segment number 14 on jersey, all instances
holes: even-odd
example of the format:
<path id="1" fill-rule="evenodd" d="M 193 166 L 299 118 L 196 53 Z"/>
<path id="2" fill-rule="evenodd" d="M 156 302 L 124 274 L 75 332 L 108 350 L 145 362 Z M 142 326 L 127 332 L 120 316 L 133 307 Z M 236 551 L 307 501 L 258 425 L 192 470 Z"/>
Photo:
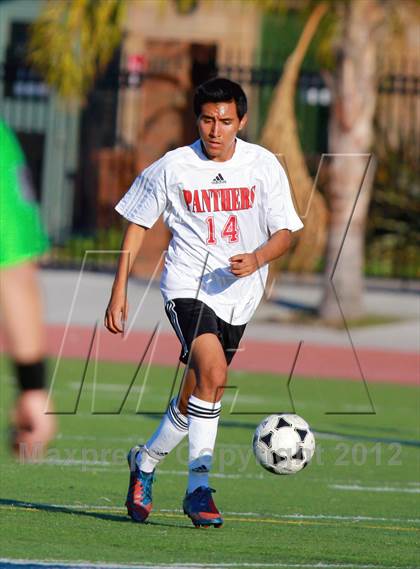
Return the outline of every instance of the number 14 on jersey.
<path id="1" fill-rule="evenodd" d="M 235 243 L 239 241 L 239 230 L 238 223 L 236 215 L 230 215 L 221 232 L 221 237 L 226 240 L 230 243 Z M 217 241 L 214 216 L 208 216 L 206 221 L 208 228 L 207 244 L 216 245 Z"/>

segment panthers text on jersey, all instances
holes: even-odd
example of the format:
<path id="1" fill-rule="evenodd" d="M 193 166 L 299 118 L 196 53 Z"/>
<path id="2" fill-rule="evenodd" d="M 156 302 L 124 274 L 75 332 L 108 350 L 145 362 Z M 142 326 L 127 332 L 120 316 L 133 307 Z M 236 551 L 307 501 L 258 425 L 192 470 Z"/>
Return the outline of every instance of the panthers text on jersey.
<path id="1" fill-rule="evenodd" d="M 245 324 L 250 320 L 262 297 L 269 269 L 265 265 L 248 277 L 235 277 L 230 270 L 229 258 L 236 254 L 253 252 L 264 244 L 272 234 L 281 229 L 298 230 L 304 226 L 294 209 L 286 174 L 275 155 L 260 146 L 236 139 L 236 147 L 231 159 L 221 162 L 209 160 L 203 152 L 200 139 L 190 145 L 169 152 L 142 172 L 116 207 L 117 211 L 130 222 L 150 228 L 161 214 L 172 235 L 166 256 L 161 281 L 161 290 L 165 301 L 177 298 L 197 298 L 212 308 L 220 318 L 234 325 Z"/>

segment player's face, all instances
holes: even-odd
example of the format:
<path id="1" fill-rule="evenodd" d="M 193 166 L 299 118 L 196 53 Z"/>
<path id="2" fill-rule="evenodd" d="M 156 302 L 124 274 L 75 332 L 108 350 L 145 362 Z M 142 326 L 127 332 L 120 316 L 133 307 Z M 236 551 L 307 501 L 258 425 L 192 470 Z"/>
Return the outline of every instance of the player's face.
<path id="1" fill-rule="evenodd" d="M 246 115 L 240 120 L 237 114 L 236 104 L 233 100 L 229 102 L 217 102 L 219 103 L 208 102 L 202 105 L 201 112 L 197 122 L 200 137 L 208 158 L 215 161 L 224 161 L 228 160 L 233 156 L 235 148 L 235 139 L 238 131 L 246 125 Z"/>

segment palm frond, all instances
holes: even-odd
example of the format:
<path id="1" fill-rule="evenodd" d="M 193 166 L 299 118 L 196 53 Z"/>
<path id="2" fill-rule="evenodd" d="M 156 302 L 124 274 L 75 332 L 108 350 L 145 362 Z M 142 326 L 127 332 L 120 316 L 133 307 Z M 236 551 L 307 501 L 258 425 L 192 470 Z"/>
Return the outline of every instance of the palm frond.
<path id="1" fill-rule="evenodd" d="M 31 27 L 28 58 L 31 63 L 38 71 L 48 84 L 56 90 L 62 98 L 68 100 L 83 101 L 91 88 L 97 76 L 107 65 L 121 40 L 125 0 L 48 0 L 39 17 Z"/>

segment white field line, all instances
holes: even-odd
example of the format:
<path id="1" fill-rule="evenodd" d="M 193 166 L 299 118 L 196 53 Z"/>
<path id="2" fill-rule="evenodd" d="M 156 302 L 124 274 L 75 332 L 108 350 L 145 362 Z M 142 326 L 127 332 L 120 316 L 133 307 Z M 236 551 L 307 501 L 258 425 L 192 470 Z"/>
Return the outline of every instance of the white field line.
<path id="1" fill-rule="evenodd" d="M 219 564 L 215 563 L 174 563 L 162 565 L 150 564 L 119 564 L 78 562 L 25 560 L 0 558 L 0 567 L 6 568 L 15 566 L 20 567 L 30 566 L 35 567 L 45 567 L 57 569 L 214 569 L 245 568 L 279 568 L 302 569 L 419 569 L 399 566 L 386 566 L 374 564 L 336 563 L 319 562 L 313 563 L 251 563 L 243 562 L 223 563 Z"/>
<path id="2" fill-rule="evenodd" d="M 108 468 L 114 464 L 109 461 L 103 460 L 67 459 L 58 459 L 48 458 L 50 459 L 45 459 L 31 465 L 35 467 L 37 466 L 48 465 L 67 467 L 76 467 L 81 466 L 85 472 L 93 470 L 97 471 L 97 469 L 92 467 L 98 466 L 101 467 L 101 472 L 121 472 L 121 468 Z M 264 474 L 231 474 L 216 472 L 212 473 L 212 478 L 225 479 L 241 479 L 264 480 Z M 167 470 L 159 469 L 159 475 L 184 476 L 188 475 L 188 470 Z"/>
<path id="3" fill-rule="evenodd" d="M 55 440 L 93 441 L 116 442 L 138 443 L 138 436 L 134 435 L 133 436 L 117 437 L 102 435 L 66 435 L 60 432 L 55 438 Z M 350 440 L 348 435 L 343 435 L 331 433 L 320 433 L 314 430 L 314 434 L 317 440 L 323 440 L 346 441 Z M 246 443 L 217 443 L 217 447 L 236 448 L 251 448 L 251 445 Z M 375 441 L 366 441 L 367 443 L 372 442 L 373 445 Z M 356 440 L 358 436 L 354 435 L 354 439 Z M 76 415 L 83 415 L 83 413 L 79 413 Z"/>
<path id="4" fill-rule="evenodd" d="M 99 472 L 104 474 L 117 473 L 121 473 L 122 469 L 115 464 L 105 460 L 70 459 L 57 459 L 49 458 L 27 465 L 34 468 L 45 465 L 49 466 L 72 467 L 82 467 L 83 472 Z M 416 486 L 408 488 L 397 486 L 364 486 L 357 484 L 328 484 L 329 488 L 336 490 L 361 491 L 384 492 L 396 492 L 420 494 L 420 487 L 417 489 L 418 482 L 405 482 L 406 485 Z M 231 474 L 219 472 L 212 472 L 211 477 L 218 479 L 232 479 L 236 480 L 241 479 L 265 480 L 267 475 L 263 473 L 259 474 Z M 188 470 L 175 470 L 159 469 L 159 475 L 182 476 L 186 477 L 188 474 Z M 311 478 L 311 482 L 320 482 L 325 483 L 325 479 Z M 15 468 L 15 464 L 5 464 L 2 468 Z"/>
<path id="5" fill-rule="evenodd" d="M 141 413 L 129 412 L 123 411 L 119 416 L 118 414 L 119 419 L 124 419 L 124 421 L 135 421 L 137 426 L 140 419 L 151 419 L 156 420 L 156 415 L 163 415 L 163 413 L 152 413 L 153 417 L 149 415 L 142 416 Z M 322 439 L 339 440 L 337 441 L 345 440 L 345 441 L 349 440 L 349 436 L 343 436 L 338 434 L 330 433 L 319 433 L 314 429 L 314 433 L 317 439 Z M 98 422 L 98 418 L 108 417 L 110 416 L 103 416 L 99 414 L 92 414 L 91 412 L 83 411 L 78 410 L 75 415 L 80 419 L 91 419 Z M 352 435 L 355 440 L 357 439 L 357 435 Z M 221 419 L 222 421 L 226 418 L 222 415 Z M 111 417 L 115 417 L 118 415 L 111 415 Z M 255 429 L 258 424 L 256 420 Z M 57 413 L 58 417 L 61 413 Z M 373 443 L 377 441 L 376 440 L 371 442 Z M 314 406 L 311 402 L 312 408 Z"/>
<path id="6" fill-rule="evenodd" d="M 55 440 L 95 441 L 112 442 L 121 442 L 133 444 L 142 444 L 141 442 L 139 443 L 139 438 L 135 436 L 117 437 L 110 437 L 103 435 L 93 436 L 95 435 L 66 435 L 59 433 L 55 438 Z M 223 448 L 242 448 L 251 449 L 251 445 L 244 443 L 218 443 L 217 446 Z"/>
<path id="7" fill-rule="evenodd" d="M 103 461 L 99 460 L 95 461 L 90 461 L 79 459 L 48 459 L 28 465 L 34 468 L 41 466 L 79 467 L 82 467 L 82 472 L 94 472 L 104 474 L 121 473 L 122 469 L 116 466 L 113 468 L 108 465 L 112 464 L 108 461 Z M 216 472 L 212 473 L 212 478 L 223 479 L 232 479 L 236 480 L 241 479 L 264 480 L 265 478 L 263 473 L 259 474 L 231 474 Z M 159 469 L 159 475 L 181 476 L 185 477 L 189 475 L 187 470 L 167 470 Z M 3 467 L 16 468 L 16 465 L 5 465 Z"/>
<path id="8" fill-rule="evenodd" d="M 92 472 L 106 474 L 120 473 L 127 469 L 125 460 L 119 466 L 119 463 L 102 460 L 94 461 L 86 459 L 58 459 L 48 458 L 37 462 L 33 462 L 25 464 L 25 468 L 35 468 L 42 466 L 82 467 L 83 472 Z M 210 475 L 219 478 L 236 479 L 243 478 L 247 479 L 264 480 L 270 475 L 264 473 L 258 474 L 228 474 L 220 472 L 214 472 Z M 316 483 L 327 484 L 331 487 L 333 481 L 335 485 L 348 485 L 349 481 L 353 485 L 362 483 L 362 480 L 352 478 L 351 480 L 345 479 L 340 479 L 330 480 L 331 484 L 324 478 L 310 477 L 310 483 Z M 419 486 L 419 482 L 408 481 L 400 482 L 394 481 L 390 482 L 382 481 L 371 481 L 370 484 L 384 484 L 397 490 L 401 487 L 397 485 L 405 484 L 409 486 Z M 160 468 L 158 472 L 159 476 L 163 475 L 188 476 L 188 470 L 169 470 Z M 9 463 L 1 465 L 3 469 L 16 469 L 16 463 Z"/>
<path id="9" fill-rule="evenodd" d="M 58 459 L 48 458 L 40 461 L 35 464 L 40 465 L 48 465 L 71 466 L 84 466 L 88 467 L 93 466 L 110 466 L 113 464 L 109 461 L 103 460 L 97 460 L 75 459 Z"/>
<path id="10" fill-rule="evenodd" d="M 366 516 L 343 516 L 339 515 L 317 514 L 310 515 L 295 513 L 297 514 L 277 514 L 267 513 L 263 515 L 255 512 L 246 512 L 224 511 L 222 512 L 227 515 L 242 517 L 253 517 L 262 519 L 267 518 L 289 519 L 296 520 L 322 520 L 345 521 L 359 522 L 360 521 L 376 521 L 408 523 L 420 523 L 420 518 L 409 518 L 405 519 L 401 518 L 374 517 Z M 159 512 L 177 513 L 176 512 L 182 513 L 181 509 L 177 510 L 163 509 L 158 510 Z M 124 511 L 125 511 L 125 508 L 120 508 Z"/>
<path id="11" fill-rule="evenodd" d="M 83 471 L 87 472 L 92 471 L 98 471 L 99 466 L 102 473 L 121 472 L 121 468 L 116 464 L 106 460 L 69 459 L 61 459 L 47 458 L 40 461 L 30 464 L 30 466 L 34 467 L 46 465 L 49 466 L 74 467 L 83 467 Z M 384 492 L 391 492 L 420 493 L 420 487 L 409 488 L 394 486 L 364 486 L 357 484 L 328 484 L 329 488 L 337 490 L 363 491 Z M 219 479 L 242 479 L 265 480 L 266 476 L 264 473 L 258 474 L 233 474 L 218 472 L 212 472 L 211 477 Z M 188 475 L 188 470 L 175 470 L 159 469 L 159 475 L 184 476 Z M 322 482 L 326 480 L 319 479 L 311 479 L 312 483 L 316 480 Z M 417 482 L 406 482 L 406 484 L 417 485 Z M 9 465 L 13 467 L 16 465 Z"/>
<path id="12" fill-rule="evenodd" d="M 97 384 L 95 388 L 94 383 L 87 383 L 83 386 L 83 390 L 87 392 L 96 391 L 99 395 L 104 396 L 108 393 L 123 392 L 127 391 L 128 385 L 123 383 L 120 384 L 116 383 L 105 383 Z M 247 395 L 241 394 L 240 399 L 241 403 L 263 404 L 270 403 L 270 398 Z M 66 386 L 59 389 L 55 389 L 54 392 L 64 393 L 80 389 L 80 382 L 76 382 L 72 381 Z M 134 385 L 130 390 L 130 394 L 140 394 L 142 391 L 142 385 Z M 223 399 L 224 403 L 231 403 L 235 396 L 230 393 L 225 394 Z M 151 393 L 153 390 L 151 386 L 146 385 L 145 390 L 146 392 Z"/>
<path id="13" fill-rule="evenodd" d="M 334 484 L 330 484 L 329 487 L 330 488 L 338 490 L 359 491 L 380 492 L 378 493 L 394 492 L 407 493 L 420 494 L 420 488 L 407 488 L 401 487 L 379 486 L 368 486 L 354 485 Z"/>
<path id="14" fill-rule="evenodd" d="M 262 519 L 271 518 L 297 520 L 327 520 L 348 522 L 366 522 L 364 521 L 377 522 L 412 523 L 420 525 L 420 518 L 400 518 L 384 517 L 362 516 L 348 516 L 324 514 L 317 514 L 309 515 L 297 513 L 291 514 L 282 514 L 268 513 L 262 514 L 254 512 L 223 511 L 223 514 L 236 517 L 254 517 L 257 519 Z M 62 508 L 77 511 L 93 511 L 116 512 L 126 513 L 126 508 L 122 506 L 81 504 L 45 504 L 49 507 L 58 509 Z M 162 509 L 155 509 L 155 513 L 166 513 L 175 514 L 182 513 L 181 509 Z M 30 507 L 36 507 L 36 504 L 24 501 L 22 504 L 26 504 Z M 104 500 L 109 501 L 109 499 L 104 497 Z"/>

